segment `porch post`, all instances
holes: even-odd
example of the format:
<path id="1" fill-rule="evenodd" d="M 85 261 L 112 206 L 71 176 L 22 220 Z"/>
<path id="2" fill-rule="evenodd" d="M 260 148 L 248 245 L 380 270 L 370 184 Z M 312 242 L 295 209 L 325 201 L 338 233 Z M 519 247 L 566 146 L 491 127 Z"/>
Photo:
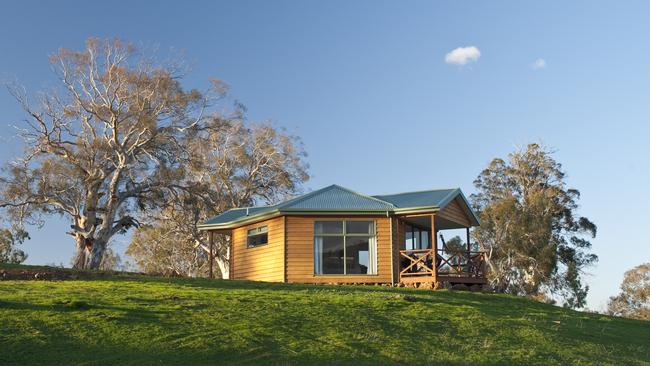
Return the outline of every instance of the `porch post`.
<path id="1" fill-rule="evenodd" d="M 214 258 L 213 247 L 214 249 L 213 231 L 209 231 L 209 254 L 210 258 L 209 265 L 209 276 L 211 279 L 214 278 L 213 270 Z"/>
<path id="2" fill-rule="evenodd" d="M 470 229 L 468 226 L 466 229 L 466 236 L 468 259 L 471 252 L 470 237 Z"/>
<path id="3" fill-rule="evenodd" d="M 437 252 L 438 250 L 437 235 L 435 223 L 435 219 L 436 215 L 432 213 L 431 218 L 431 224 L 432 246 L 432 252 L 433 250 L 432 257 L 433 270 L 432 274 L 434 282 L 435 284 L 437 281 Z"/>

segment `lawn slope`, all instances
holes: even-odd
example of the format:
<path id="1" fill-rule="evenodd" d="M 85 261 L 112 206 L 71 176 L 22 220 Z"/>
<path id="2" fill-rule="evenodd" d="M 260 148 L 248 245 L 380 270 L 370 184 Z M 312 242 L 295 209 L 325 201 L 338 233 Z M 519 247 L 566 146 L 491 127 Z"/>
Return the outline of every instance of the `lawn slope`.
<path id="1" fill-rule="evenodd" d="M 371 287 L 290 285 L 195 279 L 171 279 L 131 276 L 59 281 L 0 280 L 0 365 L 63 364 L 105 365 L 194 364 L 337 364 L 372 365 L 385 364 L 500 365 L 504 364 L 551 365 L 637 365 L 650 364 L 650 323 L 571 311 L 519 298 L 492 294 Z"/>

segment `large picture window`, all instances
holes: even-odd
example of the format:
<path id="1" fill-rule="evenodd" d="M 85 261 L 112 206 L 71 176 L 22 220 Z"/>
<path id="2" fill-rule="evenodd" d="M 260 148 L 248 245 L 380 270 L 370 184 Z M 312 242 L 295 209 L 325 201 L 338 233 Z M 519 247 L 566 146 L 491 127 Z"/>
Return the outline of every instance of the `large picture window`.
<path id="1" fill-rule="evenodd" d="M 366 274 L 376 274 L 376 244 L 375 221 L 351 221 L 316 221 L 314 227 L 315 236 L 314 241 L 315 248 L 314 253 L 314 274 L 336 274 L 343 275 Z"/>

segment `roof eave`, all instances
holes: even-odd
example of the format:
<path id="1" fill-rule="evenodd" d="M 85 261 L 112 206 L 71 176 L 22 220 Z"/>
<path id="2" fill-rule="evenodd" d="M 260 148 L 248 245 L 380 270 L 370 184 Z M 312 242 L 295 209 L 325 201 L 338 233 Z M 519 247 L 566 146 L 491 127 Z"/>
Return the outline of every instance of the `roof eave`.
<path id="1" fill-rule="evenodd" d="M 417 206 L 415 207 L 406 207 L 395 209 L 393 212 L 400 215 L 407 214 L 411 214 L 430 213 L 428 212 L 434 213 L 439 211 L 441 209 L 437 206 Z"/>
<path id="2" fill-rule="evenodd" d="M 248 216 L 244 218 L 222 223 L 212 224 L 203 224 L 196 226 L 200 231 L 223 229 L 231 229 L 243 226 L 255 222 L 272 218 L 277 216 L 286 215 L 369 215 L 389 215 L 394 211 L 391 209 L 366 209 L 362 210 L 342 209 L 320 209 L 316 210 L 302 209 L 285 209 L 279 210 L 278 209 L 259 214 Z"/>
<path id="3" fill-rule="evenodd" d="M 261 220 L 268 219 L 280 215 L 280 211 L 276 209 L 275 210 L 267 211 L 261 213 L 248 216 L 235 220 L 227 222 L 221 223 L 209 224 L 205 224 L 197 225 L 197 228 L 201 231 L 223 229 L 230 229 Z"/>

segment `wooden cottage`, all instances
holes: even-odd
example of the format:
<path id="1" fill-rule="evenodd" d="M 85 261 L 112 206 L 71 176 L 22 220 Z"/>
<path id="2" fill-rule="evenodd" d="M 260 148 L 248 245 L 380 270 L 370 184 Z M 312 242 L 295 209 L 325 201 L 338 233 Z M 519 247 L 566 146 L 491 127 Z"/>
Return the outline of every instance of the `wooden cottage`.
<path id="1" fill-rule="evenodd" d="M 469 228 L 480 223 L 460 189 L 446 189 L 373 196 L 364 195 L 336 185 L 332 185 L 273 206 L 236 208 L 229 210 L 205 222 L 200 228 L 211 233 L 230 234 L 231 258 L 229 278 L 261 281 L 311 283 L 429 283 L 436 286 L 442 282 L 472 284 L 485 284 L 483 253 L 475 251 L 469 243 Z M 448 247 L 439 231 L 465 228 L 466 244 Z"/>

